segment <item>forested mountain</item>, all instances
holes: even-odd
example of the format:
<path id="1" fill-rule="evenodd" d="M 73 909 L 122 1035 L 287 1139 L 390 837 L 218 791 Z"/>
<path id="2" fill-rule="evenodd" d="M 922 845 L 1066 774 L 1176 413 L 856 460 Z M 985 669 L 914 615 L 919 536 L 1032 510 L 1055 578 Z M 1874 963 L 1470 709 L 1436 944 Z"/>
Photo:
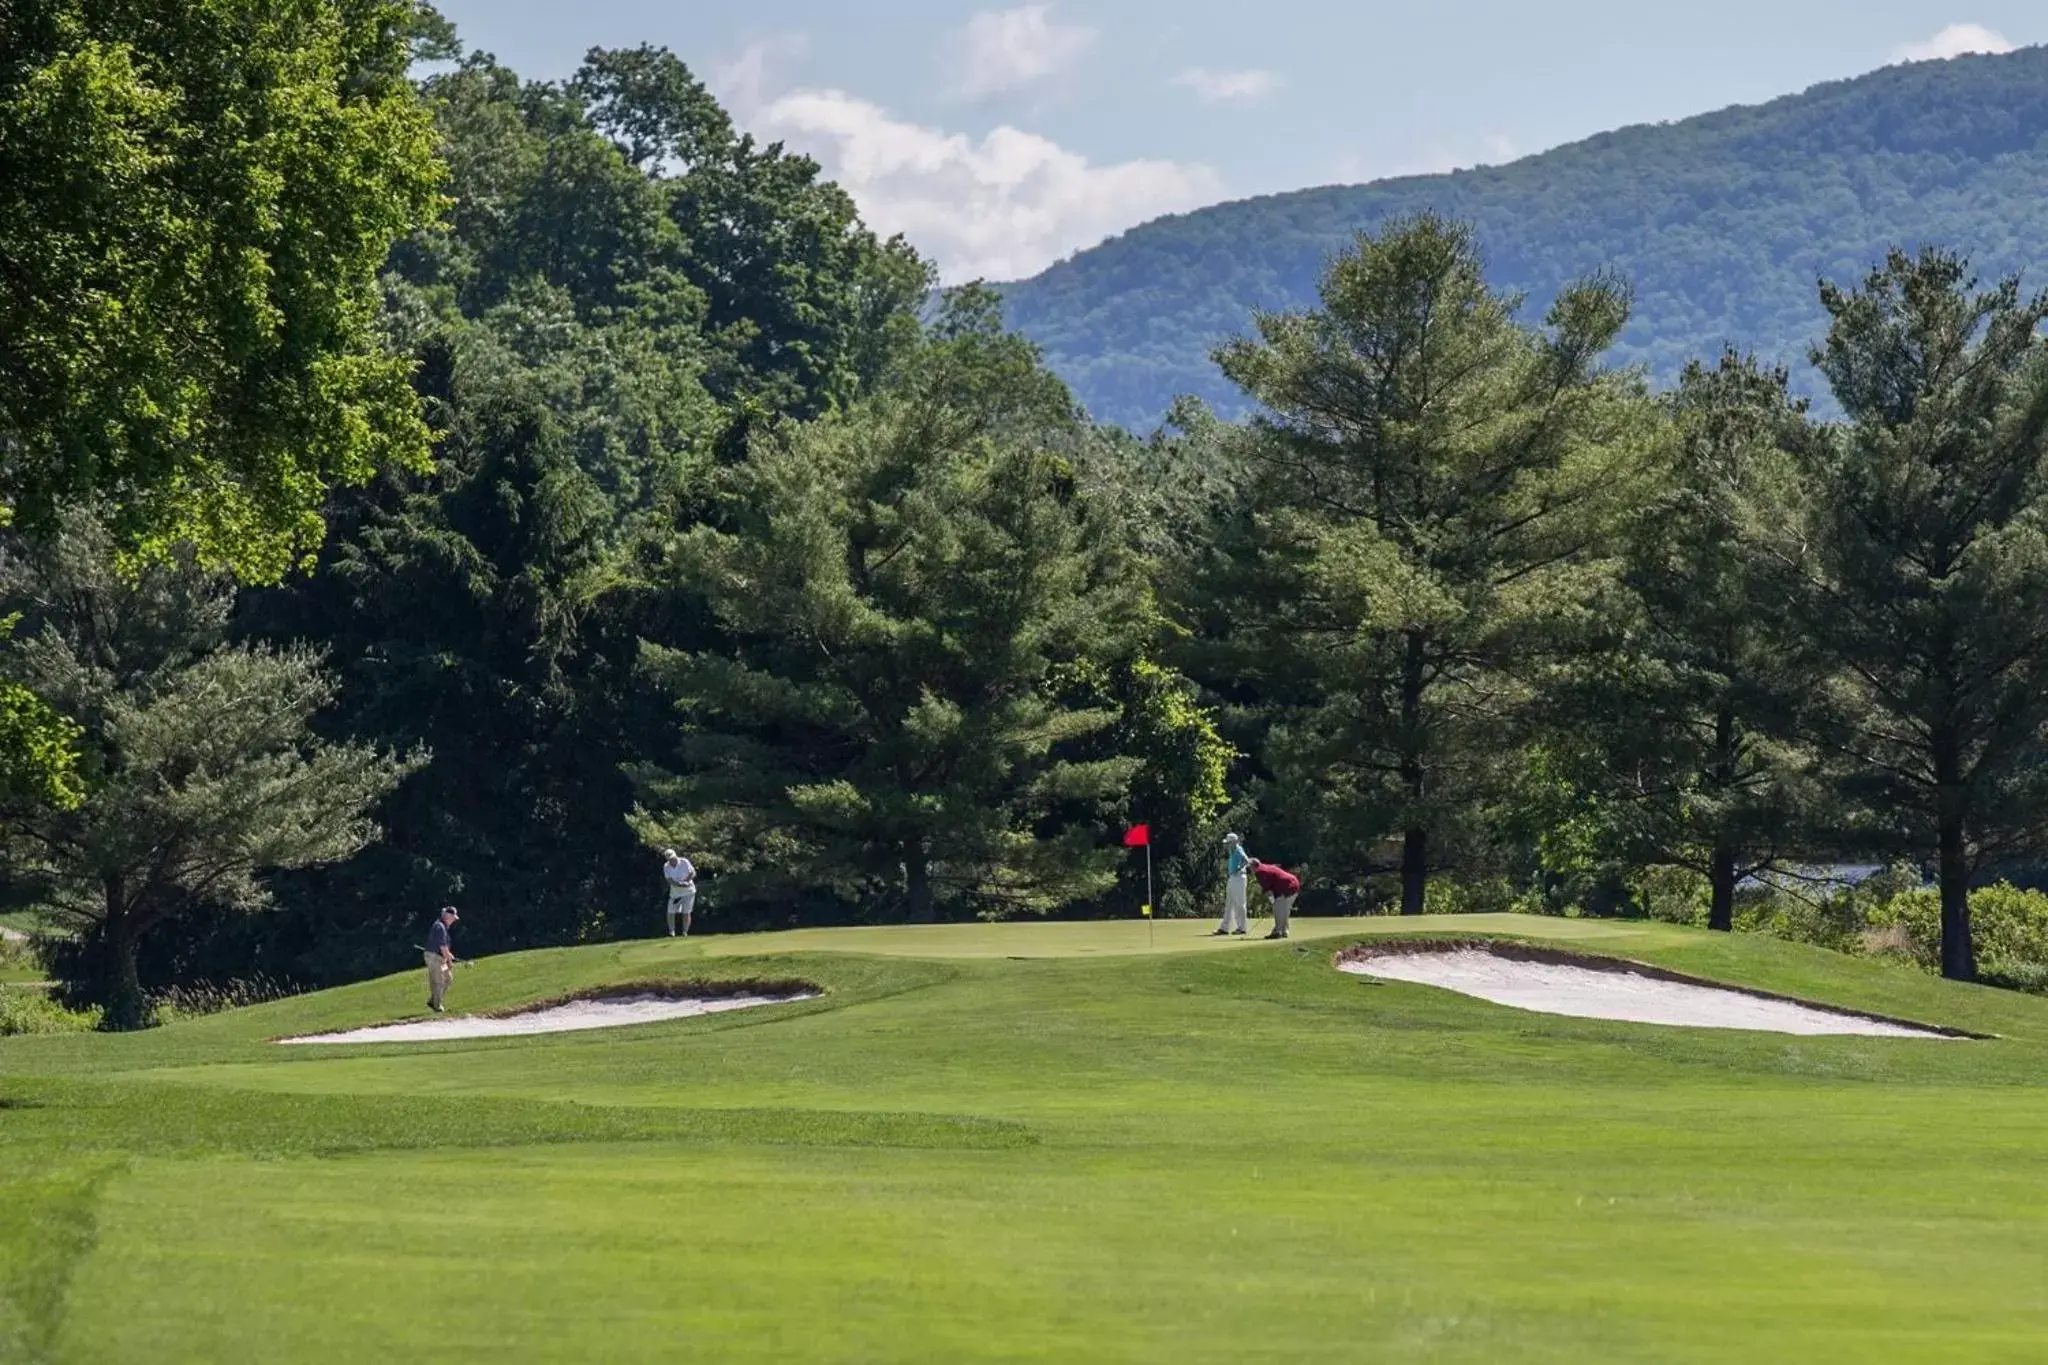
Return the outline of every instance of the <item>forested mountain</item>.
<path id="1" fill-rule="evenodd" d="M 1688 356 L 1712 356 L 1730 341 L 1793 367 L 1795 388 L 1818 395 L 1824 388 L 1804 365 L 1807 346 L 1827 330 L 1816 281 L 1855 279 L 1890 246 L 1939 242 L 1968 253 L 1985 277 L 2048 263 L 2048 48 L 2010 54 L 1898 66 L 1761 105 L 1603 135 L 1506 166 L 1264 197 L 1157 220 L 1007 288 L 1011 323 L 1032 338 L 1097 418 L 1149 429 L 1179 393 L 1196 393 L 1235 415 L 1245 400 L 1208 358 L 1216 343 L 1244 332 L 1254 309 L 1296 308 L 1313 300 L 1318 273 L 1334 251 L 1391 218 L 1431 210 L 1473 223 L 1487 251 L 1491 283 L 1525 293 L 1538 312 L 1571 279 L 1613 267 L 1634 282 L 1637 306 L 1612 358 L 1647 365 L 1660 385 L 1673 383 Z"/>

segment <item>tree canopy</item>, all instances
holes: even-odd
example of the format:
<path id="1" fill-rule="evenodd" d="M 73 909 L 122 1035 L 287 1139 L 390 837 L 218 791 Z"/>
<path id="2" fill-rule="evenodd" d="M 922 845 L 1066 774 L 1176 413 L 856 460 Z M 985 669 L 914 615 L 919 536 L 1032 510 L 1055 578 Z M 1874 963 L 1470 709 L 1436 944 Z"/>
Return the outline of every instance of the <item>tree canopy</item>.
<path id="1" fill-rule="evenodd" d="M 48 531 L 61 507 L 97 498 L 123 545 L 151 554 L 180 543 L 252 580 L 273 581 L 319 545 L 326 494 L 335 483 L 360 483 L 382 466 L 424 463 L 427 432 L 408 382 L 409 362 L 381 345 L 376 275 L 395 239 L 435 217 L 442 174 L 428 118 L 406 76 L 418 14 L 407 0 L 166 0 L 115 6 L 73 0 L 13 0 L 0 27 L 0 503 L 26 525 Z"/>
<path id="2" fill-rule="evenodd" d="M 1422 913 L 1427 876 L 1460 834 L 1469 842 L 1491 781 L 1484 773 L 1508 747 L 1519 671 L 1546 616 L 1569 608 L 1573 578 L 1597 551 L 1640 456 L 1636 392 L 1600 367 L 1600 358 L 1627 317 L 1627 293 L 1608 278 L 1592 278 L 1559 297 L 1540 333 L 1517 323 L 1514 302 L 1487 287 L 1477 246 L 1467 226 L 1425 216 L 1361 239 L 1326 272 L 1318 310 L 1259 317 L 1257 335 L 1219 350 L 1219 367 L 1260 403 L 1247 450 L 1263 478 L 1245 553 L 1270 565 L 1251 592 L 1237 590 L 1217 611 L 1272 671 L 1288 669 L 1307 682 L 1309 695 L 1277 717 L 1269 759 L 1330 861 L 1364 872 L 1382 864 L 1379 841 L 1398 837 L 1403 912 Z"/>
<path id="3" fill-rule="evenodd" d="M 879 890 L 913 920 L 930 921 L 947 902 L 995 915 L 1053 908 L 1108 888 L 1116 855 L 1099 838 L 1139 761 L 1125 756 L 1079 757 L 1069 747 L 1113 724 L 1116 711 L 1067 703 L 1056 684 L 1061 665 L 1111 662 L 1134 638 L 1142 609 L 1136 569 L 1112 506 L 1097 506 L 1078 486 L 1067 454 L 1082 433 L 1064 389 L 1038 369 L 1035 355 L 969 297 L 958 301 L 894 386 L 785 440 L 759 441 L 719 489 L 730 523 L 696 527 L 676 544 L 670 569 L 678 591 L 705 595 L 728 647 L 688 652 L 650 644 L 646 666 L 683 710 L 682 771 L 638 770 L 650 809 L 636 821 L 649 841 L 704 849 L 707 868 L 734 871 L 733 888 L 826 890 L 854 903 Z M 1054 821 L 1060 807 L 1079 807 L 1083 820 Z"/>

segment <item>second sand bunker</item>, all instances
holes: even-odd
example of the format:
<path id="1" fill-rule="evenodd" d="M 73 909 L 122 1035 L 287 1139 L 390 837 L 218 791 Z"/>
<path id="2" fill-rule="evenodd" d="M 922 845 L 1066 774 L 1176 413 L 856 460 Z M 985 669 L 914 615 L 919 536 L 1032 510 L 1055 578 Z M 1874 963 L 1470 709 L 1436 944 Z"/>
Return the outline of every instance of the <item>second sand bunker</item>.
<path id="1" fill-rule="evenodd" d="M 1856 1035 L 1950 1039 L 1959 1035 L 1695 982 L 1672 979 L 1632 970 L 1625 964 L 1591 966 L 1562 961 L 1545 961 L 1468 946 L 1439 950 L 1361 954 L 1339 963 L 1345 972 L 1379 979 L 1435 986 L 1510 1007 L 1554 1015 L 1688 1027 L 1764 1031 L 1800 1035 Z"/>
<path id="2" fill-rule="evenodd" d="M 713 997 L 677 997 L 649 993 L 574 1000 L 555 1005 L 502 1016 L 448 1016 L 277 1040 L 286 1044 L 346 1044 L 388 1042 L 420 1042 L 531 1035 L 618 1027 L 746 1009 L 815 998 L 816 991 L 779 994 L 741 994 Z"/>

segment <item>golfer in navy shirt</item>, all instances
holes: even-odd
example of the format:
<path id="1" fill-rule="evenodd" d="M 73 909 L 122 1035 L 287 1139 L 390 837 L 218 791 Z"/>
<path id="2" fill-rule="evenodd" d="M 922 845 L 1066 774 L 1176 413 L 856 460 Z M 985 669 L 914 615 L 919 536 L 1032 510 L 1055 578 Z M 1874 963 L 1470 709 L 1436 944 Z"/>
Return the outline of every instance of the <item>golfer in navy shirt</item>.
<path id="1" fill-rule="evenodd" d="M 450 929 L 459 917 L 455 906 L 444 906 L 430 925 L 424 954 L 430 990 L 429 1009 L 435 1012 L 445 1012 L 443 1002 L 452 973 L 453 959 Z"/>

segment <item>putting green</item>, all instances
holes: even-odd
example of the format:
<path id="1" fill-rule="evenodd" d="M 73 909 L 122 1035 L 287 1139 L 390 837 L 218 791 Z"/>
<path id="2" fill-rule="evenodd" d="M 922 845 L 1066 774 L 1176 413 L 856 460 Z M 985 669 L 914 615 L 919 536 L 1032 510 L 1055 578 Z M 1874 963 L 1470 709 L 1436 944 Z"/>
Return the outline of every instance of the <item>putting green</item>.
<path id="1" fill-rule="evenodd" d="M 800 952 L 862 953 L 933 959 L 1100 957 L 1239 950 L 1263 940 L 1271 921 L 1255 919 L 1253 931 L 1243 937 L 1215 937 L 1213 920 L 1162 920 L 1153 925 L 1135 920 L 879 926 L 701 937 L 680 948 L 663 939 L 636 949 L 632 961 L 665 961 L 693 950 L 714 957 Z M 1470 915 L 1414 918 L 1295 918 L 1290 925 L 1291 942 L 1303 943 L 1359 934 L 1472 933 L 1527 934 L 1536 922 L 1524 915 Z M 1577 942 L 1642 940 L 1646 928 L 1654 939 L 1656 927 L 1623 925 L 1597 920 L 1542 921 L 1544 937 Z"/>
<path id="2" fill-rule="evenodd" d="M 457 1008 L 490 1009 L 615 981 L 712 976 L 813 980 L 822 1000 L 599 1033 L 325 1050 L 274 1047 L 267 1039 L 418 1014 L 412 973 L 128 1037 L 0 1038 L 0 1359 L 36 1361 L 847 1361 L 851 1360 L 1949 1362 L 2036 1360 L 2048 1320 L 2048 1003 L 1785 944 L 1645 925 L 1520 919 L 1314 922 L 1287 943 L 1202 940 L 1207 925 L 1161 924 L 1150 954 L 1123 923 L 863 929 L 597 946 L 484 960 L 456 978 Z M 1765 989 L 2000 1035 L 1992 1042 L 1783 1037 L 1536 1016 L 1433 989 L 1350 978 L 1330 965 L 1350 937 L 1490 929 L 1567 941 Z"/>

